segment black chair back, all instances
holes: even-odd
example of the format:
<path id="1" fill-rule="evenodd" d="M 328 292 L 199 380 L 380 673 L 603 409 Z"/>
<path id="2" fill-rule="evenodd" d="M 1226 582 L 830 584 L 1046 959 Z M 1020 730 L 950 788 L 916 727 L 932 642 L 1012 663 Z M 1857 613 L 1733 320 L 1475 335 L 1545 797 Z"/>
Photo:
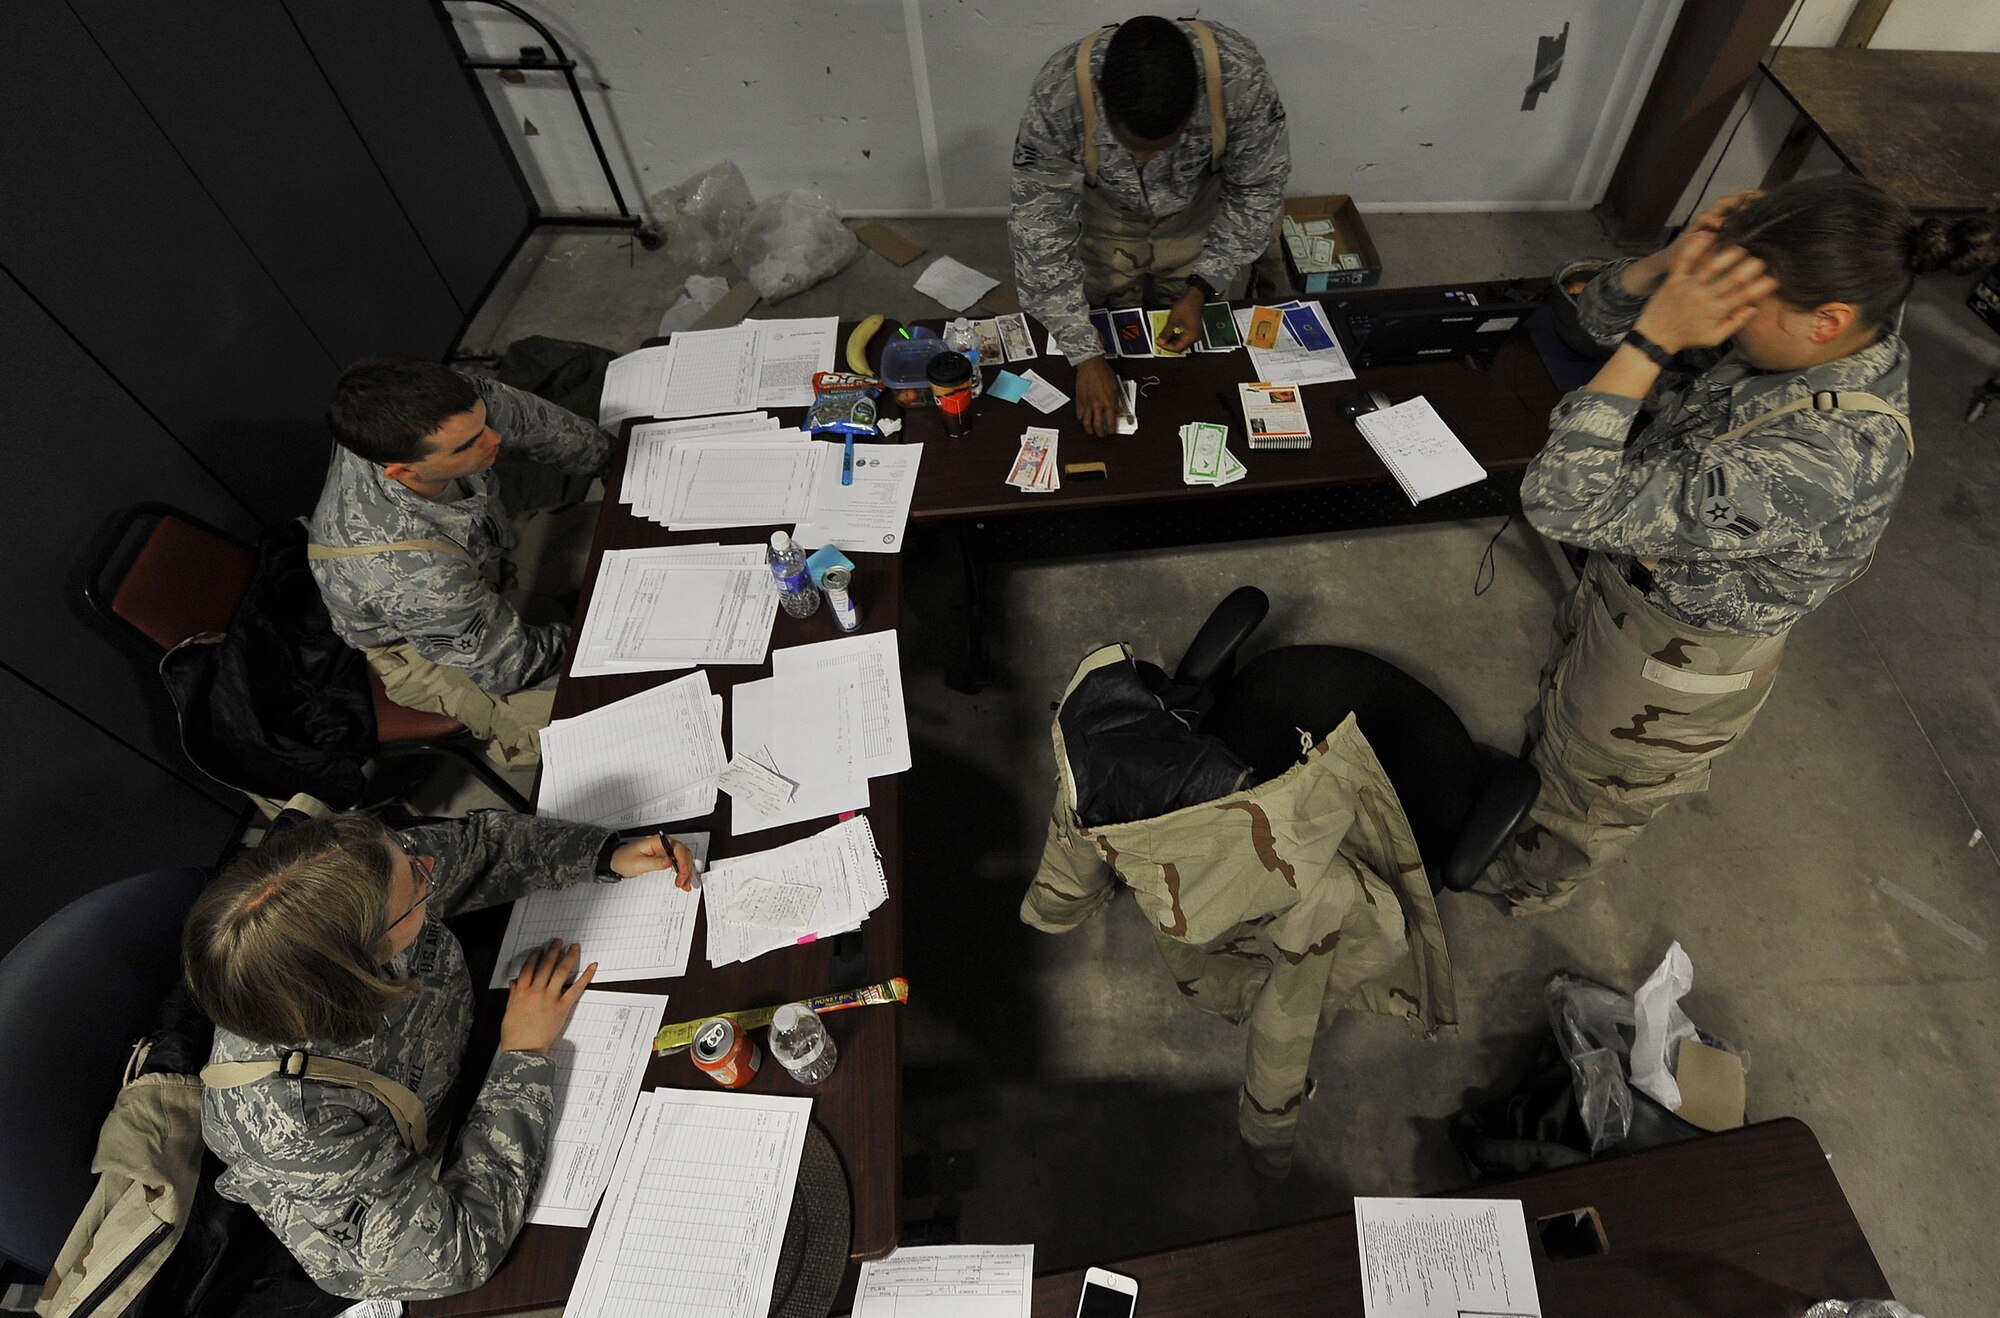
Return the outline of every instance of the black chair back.
<path id="1" fill-rule="evenodd" d="M 95 1183 L 90 1168 L 100 1127 L 110 1108 L 133 1043 L 146 1032 L 179 976 L 180 929 L 185 915 L 209 876 L 205 870 L 188 868 L 144 873 L 90 892 L 48 918 L 0 961 L 0 1150 L 0 1254 L 40 1274 L 49 1270 Z"/>
<path id="2" fill-rule="evenodd" d="M 1283 773 L 1301 758 L 1301 729 L 1317 742 L 1353 713 L 1402 802 L 1427 868 L 1442 875 L 1467 816 L 1493 773 L 1493 765 L 1447 704 L 1420 682 L 1387 661 L 1353 648 L 1323 645 L 1295 645 L 1269 651 L 1245 663 L 1221 692 L 1202 725 L 1249 763 L 1260 782 Z"/>

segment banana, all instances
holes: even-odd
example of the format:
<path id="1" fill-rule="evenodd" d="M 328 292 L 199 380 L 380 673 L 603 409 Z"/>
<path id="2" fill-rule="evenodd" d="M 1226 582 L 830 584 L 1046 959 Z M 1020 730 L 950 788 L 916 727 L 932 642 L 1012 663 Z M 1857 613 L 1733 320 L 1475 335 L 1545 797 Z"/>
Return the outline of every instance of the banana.
<path id="1" fill-rule="evenodd" d="M 867 361 L 867 347 L 884 323 L 885 317 L 880 314 L 871 314 L 859 323 L 849 336 L 846 347 L 846 356 L 848 364 L 855 373 L 863 375 L 874 375 Z"/>

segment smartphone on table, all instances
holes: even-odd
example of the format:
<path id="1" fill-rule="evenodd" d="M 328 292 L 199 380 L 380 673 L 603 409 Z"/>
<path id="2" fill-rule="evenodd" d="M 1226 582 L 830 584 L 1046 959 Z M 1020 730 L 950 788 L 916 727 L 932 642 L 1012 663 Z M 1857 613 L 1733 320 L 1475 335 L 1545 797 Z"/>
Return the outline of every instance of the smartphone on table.
<path id="1" fill-rule="evenodd" d="M 1076 1318 L 1133 1318 L 1139 1284 L 1134 1278 L 1093 1267 L 1086 1270 L 1083 1288 L 1076 1313 Z"/>

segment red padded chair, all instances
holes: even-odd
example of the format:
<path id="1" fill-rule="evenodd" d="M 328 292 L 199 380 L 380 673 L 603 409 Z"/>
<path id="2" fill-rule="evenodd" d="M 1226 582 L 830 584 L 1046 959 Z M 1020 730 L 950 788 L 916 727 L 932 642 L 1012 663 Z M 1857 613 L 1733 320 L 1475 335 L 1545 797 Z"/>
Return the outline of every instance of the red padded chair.
<path id="1" fill-rule="evenodd" d="M 153 658 L 202 632 L 226 632 L 248 590 L 257 565 L 256 550 L 222 531 L 165 504 L 147 502 L 120 514 L 100 539 L 85 573 L 83 593 L 93 609 L 123 635 L 143 644 Z M 378 751 L 384 756 L 434 752 L 451 754 L 472 769 L 490 789 L 516 811 L 530 812 L 530 804 L 487 759 L 483 748 L 455 718 L 403 708 L 389 699 L 377 674 L 368 672 L 377 728 Z"/>

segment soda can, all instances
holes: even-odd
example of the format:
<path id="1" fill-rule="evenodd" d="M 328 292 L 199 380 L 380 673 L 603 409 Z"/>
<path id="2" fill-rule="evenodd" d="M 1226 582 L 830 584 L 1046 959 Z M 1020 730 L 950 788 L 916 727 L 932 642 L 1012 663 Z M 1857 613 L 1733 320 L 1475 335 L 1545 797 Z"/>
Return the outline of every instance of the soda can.
<path id="1" fill-rule="evenodd" d="M 722 1087 L 737 1088 L 748 1084 L 761 1067 L 761 1049 L 727 1017 L 717 1017 L 703 1023 L 695 1035 L 691 1050 L 694 1064 Z"/>
<path id="2" fill-rule="evenodd" d="M 859 625 L 858 609 L 851 594 L 851 574 L 849 570 L 841 567 L 828 567 L 822 575 L 821 584 L 828 603 L 832 609 L 834 618 L 841 630 L 850 632 L 855 630 Z"/>

